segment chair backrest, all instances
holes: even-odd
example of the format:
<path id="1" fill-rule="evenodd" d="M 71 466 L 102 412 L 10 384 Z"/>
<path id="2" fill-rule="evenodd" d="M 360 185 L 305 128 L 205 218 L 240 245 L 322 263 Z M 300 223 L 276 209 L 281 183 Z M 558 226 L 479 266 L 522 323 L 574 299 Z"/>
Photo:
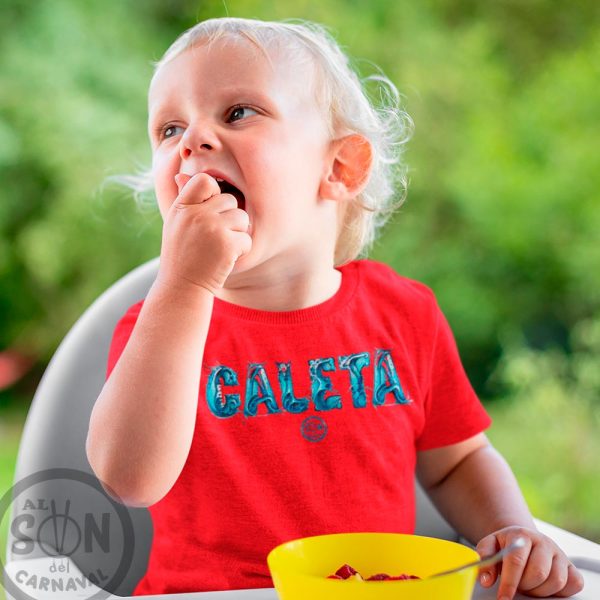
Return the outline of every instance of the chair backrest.
<path id="1" fill-rule="evenodd" d="M 70 330 L 57 350 L 46 370 L 33 399 L 21 438 L 15 473 L 15 483 L 35 480 L 35 475 L 51 469 L 72 469 L 84 474 L 94 475 L 87 459 L 85 446 L 91 411 L 104 383 L 108 352 L 114 327 L 129 306 L 145 297 L 157 273 L 159 259 L 153 259 L 130 272 L 114 284 L 91 305 Z M 107 510 L 108 497 L 100 484 L 86 485 L 71 477 L 63 478 L 57 473 L 42 477 L 28 497 L 35 505 L 40 499 L 48 510 L 52 504 L 63 511 L 68 502 L 70 523 L 84 524 L 87 514 L 98 514 L 98 522 Z M 133 528 L 134 552 L 131 564 L 122 581 L 113 589 L 103 585 L 104 589 L 118 595 L 129 595 L 146 570 L 153 530 L 148 509 L 123 507 L 130 516 Z M 114 571 L 114 557 L 123 551 L 117 545 L 125 543 L 121 526 L 117 521 L 111 521 L 111 553 L 103 552 L 96 544 L 91 552 L 79 540 L 80 531 L 74 527 L 66 527 L 63 548 L 75 549 L 70 556 L 83 574 L 96 573 L 99 568 L 105 575 Z M 47 549 L 55 547 L 52 527 L 38 528 L 39 543 L 31 552 L 23 552 L 26 529 L 21 527 L 18 534 L 9 530 L 6 561 L 60 554 Z M 12 502 L 11 524 L 27 513 L 22 502 Z"/>
<path id="2" fill-rule="evenodd" d="M 53 469 L 73 469 L 88 475 L 90 481 L 96 479 L 86 458 L 85 444 L 92 408 L 104 383 L 108 351 L 114 327 L 129 306 L 145 297 L 157 274 L 158 262 L 158 257 L 140 266 L 119 280 L 94 302 L 71 329 L 57 350 L 42 379 L 32 402 L 21 439 L 14 482 L 35 482 L 34 502 L 44 499 L 45 508 L 69 506 L 70 523 L 83 523 L 87 514 L 98 514 L 98 522 L 106 509 L 107 496 L 97 480 L 95 485 L 82 485 L 81 481 L 53 472 L 51 477 L 35 477 L 38 473 Z M 128 596 L 146 571 L 153 532 L 149 511 L 143 508 L 126 508 L 119 506 L 120 511 L 126 510 L 131 520 L 134 546 L 130 565 L 121 581 L 98 584 L 115 595 Z M 114 554 L 121 554 L 126 543 L 122 533 L 110 531 L 113 542 L 109 553 L 94 545 L 79 543 L 81 532 L 75 527 L 65 527 L 63 533 L 64 547 L 70 548 L 69 556 L 84 574 L 102 572 L 106 574 L 114 567 Z M 417 486 L 417 533 L 456 540 L 456 535 Z M 56 547 L 50 534 L 51 528 L 40 527 L 38 533 L 40 544 L 33 553 L 24 557 L 22 550 L 25 532 L 8 531 L 7 561 L 34 558 L 49 547 Z M 10 524 L 24 511 L 23 506 L 13 503 Z"/>

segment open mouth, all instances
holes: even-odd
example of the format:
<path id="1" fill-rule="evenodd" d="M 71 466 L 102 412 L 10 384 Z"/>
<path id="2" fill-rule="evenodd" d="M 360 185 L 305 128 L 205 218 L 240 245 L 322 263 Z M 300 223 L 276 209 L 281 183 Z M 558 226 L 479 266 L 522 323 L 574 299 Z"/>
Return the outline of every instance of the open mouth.
<path id="1" fill-rule="evenodd" d="M 225 193 L 233 195 L 236 199 L 238 203 L 238 208 L 245 210 L 245 198 L 243 193 L 237 188 L 228 182 L 224 180 L 220 179 L 216 179 L 217 182 L 221 190 L 221 193 Z"/>

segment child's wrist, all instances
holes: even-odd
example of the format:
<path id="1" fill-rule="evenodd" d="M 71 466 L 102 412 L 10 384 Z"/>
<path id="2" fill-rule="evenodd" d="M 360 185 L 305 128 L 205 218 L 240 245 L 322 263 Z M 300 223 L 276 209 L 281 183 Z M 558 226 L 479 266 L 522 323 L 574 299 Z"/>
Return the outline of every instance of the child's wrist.
<path id="1" fill-rule="evenodd" d="M 207 301 L 212 302 L 214 300 L 215 294 L 207 287 L 191 282 L 169 278 L 163 278 L 159 275 L 152 286 L 148 295 L 150 297 L 163 300 L 169 302 L 174 302 L 180 305 L 190 305 L 195 308 L 198 304 L 205 305 Z"/>

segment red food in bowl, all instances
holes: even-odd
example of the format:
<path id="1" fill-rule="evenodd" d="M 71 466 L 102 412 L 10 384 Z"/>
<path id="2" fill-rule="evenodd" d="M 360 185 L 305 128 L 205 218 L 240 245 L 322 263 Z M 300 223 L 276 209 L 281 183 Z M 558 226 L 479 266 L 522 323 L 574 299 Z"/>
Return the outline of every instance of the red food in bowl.
<path id="1" fill-rule="evenodd" d="M 385 573 L 378 573 L 367 578 L 363 578 L 354 568 L 347 564 L 343 564 L 334 574 L 327 576 L 328 579 L 333 579 L 346 580 L 352 578 L 361 581 L 375 581 L 400 580 L 421 579 L 418 576 L 406 574 L 401 574 L 397 576 L 392 576 Z"/>

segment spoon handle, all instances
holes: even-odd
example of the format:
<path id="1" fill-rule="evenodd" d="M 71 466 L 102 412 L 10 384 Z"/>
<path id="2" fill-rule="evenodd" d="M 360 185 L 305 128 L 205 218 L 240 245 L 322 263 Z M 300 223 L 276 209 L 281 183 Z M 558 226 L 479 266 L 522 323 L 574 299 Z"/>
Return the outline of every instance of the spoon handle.
<path id="1" fill-rule="evenodd" d="M 445 571 L 431 575 L 430 577 L 437 577 L 450 574 L 474 567 L 480 568 L 493 565 L 499 562 L 507 555 L 519 548 L 523 547 L 526 543 L 524 538 L 517 538 L 516 540 L 493 555 L 481 558 L 480 560 L 476 561 Z"/>

